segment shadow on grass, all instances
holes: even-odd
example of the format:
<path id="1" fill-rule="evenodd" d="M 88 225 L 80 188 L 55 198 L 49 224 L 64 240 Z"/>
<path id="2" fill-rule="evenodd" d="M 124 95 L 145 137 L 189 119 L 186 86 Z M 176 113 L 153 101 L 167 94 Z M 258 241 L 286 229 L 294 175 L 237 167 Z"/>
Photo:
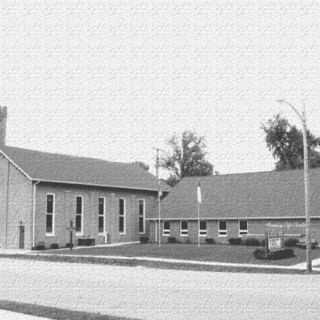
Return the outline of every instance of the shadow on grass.
<path id="1" fill-rule="evenodd" d="M 4 300 L 0 300 L 0 309 L 31 315 L 36 316 L 43 317 L 51 319 L 68 320 L 121 320 L 119 319 L 128 320 L 136 320 L 138 319 L 119 317 L 99 314 L 97 313 L 90 313 L 70 310 L 33 304 L 17 302 Z"/>

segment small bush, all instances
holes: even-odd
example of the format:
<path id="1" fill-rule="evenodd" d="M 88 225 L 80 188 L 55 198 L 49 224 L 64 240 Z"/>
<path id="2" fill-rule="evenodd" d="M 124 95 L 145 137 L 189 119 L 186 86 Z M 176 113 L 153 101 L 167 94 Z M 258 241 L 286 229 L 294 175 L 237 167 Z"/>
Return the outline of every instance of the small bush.
<path id="1" fill-rule="evenodd" d="M 264 249 L 256 249 L 253 253 L 254 257 L 257 259 L 268 259 L 268 255 L 266 250 Z"/>
<path id="2" fill-rule="evenodd" d="M 38 242 L 33 248 L 32 246 L 32 250 L 44 250 L 46 249 L 45 244 L 42 240 L 41 242 Z"/>
<path id="3" fill-rule="evenodd" d="M 72 244 L 70 243 L 66 243 L 66 248 L 73 248 L 74 246 L 73 242 Z"/>
<path id="4" fill-rule="evenodd" d="M 240 245 L 242 243 L 242 239 L 240 238 L 229 238 L 228 240 L 230 245 Z"/>
<path id="5" fill-rule="evenodd" d="M 255 238 L 247 238 L 244 240 L 244 244 L 248 246 L 260 246 L 260 244 L 261 244 L 259 240 Z"/>
<path id="6" fill-rule="evenodd" d="M 57 243 L 53 243 L 50 245 L 50 249 L 59 249 L 59 245 Z"/>
<path id="7" fill-rule="evenodd" d="M 167 239 L 168 243 L 177 243 L 177 239 L 174 237 L 173 238 L 172 236 L 168 237 L 168 241 Z"/>
<path id="8" fill-rule="evenodd" d="M 284 245 L 287 247 L 295 247 L 299 241 L 297 238 L 289 238 L 285 240 Z"/>
<path id="9" fill-rule="evenodd" d="M 146 236 L 141 236 L 140 238 L 140 242 L 141 244 L 145 244 L 149 242 L 149 238 Z"/>
<path id="10" fill-rule="evenodd" d="M 205 240 L 207 244 L 215 244 L 215 240 L 212 238 L 206 238 Z"/>
<path id="11" fill-rule="evenodd" d="M 83 238 L 81 239 L 82 238 L 78 239 L 78 245 L 81 246 L 91 246 L 95 245 L 95 239 L 93 238 Z"/>
<path id="12" fill-rule="evenodd" d="M 287 249 L 283 249 L 275 251 L 269 252 L 264 249 L 256 249 L 253 253 L 254 257 L 257 259 L 263 259 L 274 260 L 290 258 L 295 256 L 294 253 L 293 249 L 289 248 L 285 248 Z"/>

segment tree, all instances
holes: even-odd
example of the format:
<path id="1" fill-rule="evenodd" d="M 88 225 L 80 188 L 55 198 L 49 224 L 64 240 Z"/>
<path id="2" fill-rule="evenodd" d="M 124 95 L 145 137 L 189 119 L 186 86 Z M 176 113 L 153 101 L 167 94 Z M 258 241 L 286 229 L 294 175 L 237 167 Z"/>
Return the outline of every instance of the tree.
<path id="1" fill-rule="evenodd" d="M 273 118 L 268 120 L 265 124 L 262 125 L 262 128 L 266 134 L 265 140 L 268 148 L 272 153 L 273 156 L 276 161 L 275 166 L 275 170 L 299 169 L 303 168 L 303 136 L 302 131 L 295 126 L 290 124 L 288 120 L 283 117 L 279 114 L 276 114 Z M 309 131 L 307 131 L 307 136 L 309 159 L 309 164 L 311 168 L 320 167 L 320 153 L 318 149 L 320 145 L 320 138 L 316 137 Z"/>
<path id="2" fill-rule="evenodd" d="M 132 163 L 147 171 L 149 171 L 149 167 L 150 169 L 149 165 L 141 161 L 136 161 Z"/>
<path id="3" fill-rule="evenodd" d="M 169 172 L 169 176 L 166 182 L 171 186 L 173 186 L 180 181 L 183 177 L 192 176 L 205 176 L 212 175 L 213 171 L 213 166 L 210 162 L 206 160 L 207 148 L 203 137 L 199 137 L 195 132 L 189 131 L 184 131 L 181 138 L 175 135 L 169 139 L 168 144 L 171 150 L 167 155 L 161 158 L 160 165 L 163 168 L 167 169 Z"/>

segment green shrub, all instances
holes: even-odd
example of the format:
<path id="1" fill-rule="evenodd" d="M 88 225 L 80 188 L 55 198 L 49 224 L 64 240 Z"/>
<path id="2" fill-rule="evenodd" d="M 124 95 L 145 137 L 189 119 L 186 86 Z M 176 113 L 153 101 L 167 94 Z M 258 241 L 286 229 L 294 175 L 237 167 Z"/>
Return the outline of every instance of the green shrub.
<path id="1" fill-rule="evenodd" d="M 170 243 L 177 243 L 177 241 L 176 237 L 171 236 L 167 238 L 169 239 L 167 240 L 169 244 Z"/>
<path id="2" fill-rule="evenodd" d="M 72 244 L 70 243 L 66 243 L 66 248 L 73 248 L 74 246 L 73 242 Z"/>
<path id="3" fill-rule="evenodd" d="M 257 238 L 249 238 L 251 237 L 247 238 L 244 240 L 244 244 L 248 246 L 260 246 L 261 243 L 260 242 Z"/>
<path id="4" fill-rule="evenodd" d="M 44 250 L 46 249 L 45 244 L 42 240 L 41 242 L 38 242 L 33 248 L 32 246 L 32 250 Z"/>
<path id="5" fill-rule="evenodd" d="M 238 245 L 242 244 L 242 239 L 240 238 L 229 238 L 228 240 L 230 245 Z"/>
<path id="6" fill-rule="evenodd" d="M 256 249 L 253 253 L 254 257 L 257 259 L 263 259 L 274 260 L 290 258 L 295 256 L 294 253 L 293 249 L 289 248 L 285 248 L 287 249 L 283 249 L 275 251 L 269 252 L 265 250 L 267 249 Z"/>
<path id="7" fill-rule="evenodd" d="M 50 249 L 59 249 L 59 245 L 57 243 L 53 243 L 50 245 Z"/>
<path id="8" fill-rule="evenodd" d="M 254 250 L 253 254 L 256 259 L 268 259 L 268 254 L 266 250 L 264 249 L 258 249 Z"/>
<path id="9" fill-rule="evenodd" d="M 299 241 L 297 238 L 289 238 L 285 240 L 284 245 L 287 247 L 295 247 Z"/>
<path id="10" fill-rule="evenodd" d="M 145 244 L 149 242 L 149 238 L 146 236 L 141 236 L 140 238 L 140 242 L 141 244 Z"/>
<path id="11" fill-rule="evenodd" d="M 82 238 L 78 239 L 78 245 L 81 246 L 91 246 L 95 245 L 95 239 L 93 238 Z"/>
<path id="12" fill-rule="evenodd" d="M 207 244 L 215 244 L 215 239 L 211 238 L 206 238 L 205 240 Z"/>

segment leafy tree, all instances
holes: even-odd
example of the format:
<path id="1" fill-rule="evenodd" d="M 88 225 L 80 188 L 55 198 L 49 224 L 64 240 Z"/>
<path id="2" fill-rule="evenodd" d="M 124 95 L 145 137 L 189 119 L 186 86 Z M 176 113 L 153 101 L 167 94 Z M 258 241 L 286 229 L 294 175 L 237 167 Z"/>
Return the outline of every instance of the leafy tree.
<path id="1" fill-rule="evenodd" d="M 299 169 L 303 168 L 303 136 L 302 131 L 295 126 L 290 124 L 288 120 L 283 118 L 279 113 L 262 125 L 262 128 L 266 135 L 265 140 L 268 148 L 272 153 L 273 156 L 276 161 L 275 166 L 275 170 Z M 320 144 L 320 138 L 316 137 L 309 131 L 307 131 L 307 136 L 309 160 L 310 167 L 320 167 L 320 152 L 317 150 Z"/>
<path id="2" fill-rule="evenodd" d="M 171 186 L 173 186 L 180 181 L 183 177 L 192 176 L 205 176 L 212 175 L 213 171 L 213 165 L 206 160 L 207 148 L 203 137 L 199 137 L 195 132 L 189 131 L 184 131 L 181 138 L 175 135 L 169 139 L 168 144 L 171 150 L 168 154 L 161 159 L 160 164 L 161 167 L 167 169 L 169 172 L 169 176 L 166 182 Z"/>
<path id="3" fill-rule="evenodd" d="M 137 161 L 133 162 L 133 163 L 138 166 L 147 171 L 149 171 L 149 167 L 150 169 L 149 165 L 141 161 Z"/>

